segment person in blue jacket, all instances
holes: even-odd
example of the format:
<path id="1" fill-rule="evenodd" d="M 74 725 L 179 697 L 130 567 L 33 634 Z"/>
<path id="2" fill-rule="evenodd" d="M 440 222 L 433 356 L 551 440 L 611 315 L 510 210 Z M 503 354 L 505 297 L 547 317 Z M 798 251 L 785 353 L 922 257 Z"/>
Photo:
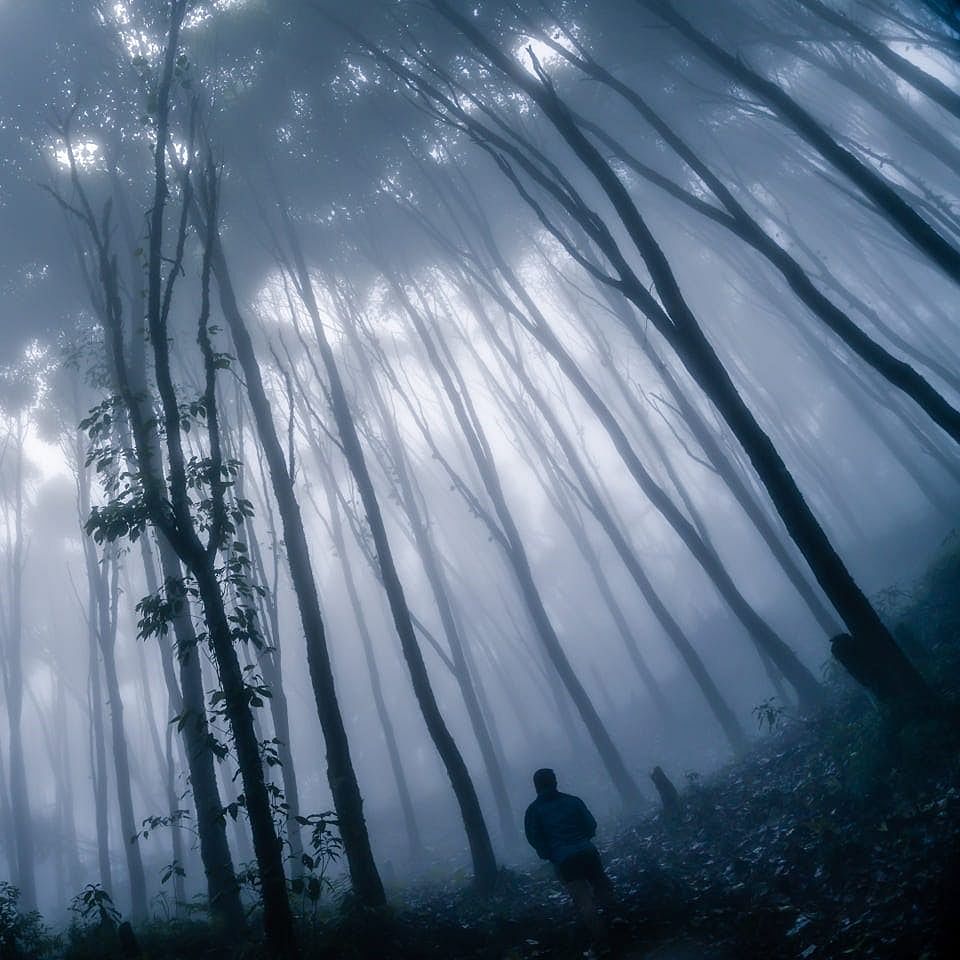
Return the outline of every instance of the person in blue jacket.
<path id="1" fill-rule="evenodd" d="M 526 838 L 541 859 L 551 861 L 593 935 L 600 939 L 605 931 L 595 908 L 598 900 L 610 904 L 613 900 L 613 888 L 598 851 L 592 841 L 598 825 L 581 798 L 558 791 L 556 775 L 552 769 L 544 768 L 534 772 L 533 781 L 537 796 L 527 809 L 524 820 Z"/>

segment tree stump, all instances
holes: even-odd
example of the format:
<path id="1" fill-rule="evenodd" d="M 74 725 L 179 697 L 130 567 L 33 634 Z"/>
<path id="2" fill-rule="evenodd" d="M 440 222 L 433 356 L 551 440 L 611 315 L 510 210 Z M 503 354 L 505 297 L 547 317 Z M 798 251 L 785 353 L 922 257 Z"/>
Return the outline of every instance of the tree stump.
<path id="1" fill-rule="evenodd" d="M 117 928 L 117 935 L 122 955 L 125 960 L 135 960 L 144 956 L 131 924 L 127 921 L 123 921 Z"/>
<path id="2" fill-rule="evenodd" d="M 679 817 L 682 807 L 682 802 L 679 792 L 658 764 L 653 770 L 650 776 L 659 794 L 662 804 L 664 816 L 673 819 Z"/>

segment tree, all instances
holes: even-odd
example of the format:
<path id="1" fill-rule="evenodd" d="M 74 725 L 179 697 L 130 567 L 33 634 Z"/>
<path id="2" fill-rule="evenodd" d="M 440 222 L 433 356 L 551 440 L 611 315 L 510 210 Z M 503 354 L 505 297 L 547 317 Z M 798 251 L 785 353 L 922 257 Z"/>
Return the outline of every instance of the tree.
<path id="1" fill-rule="evenodd" d="M 538 165 L 537 151 L 511 144 L 488 129 L 480 130 L 478 122 L 433 89 L 423 91 L 501 157 L 501 167 L 538 215 L 546 216 L 509 165 L 508 156 L 567 212 L 609 261 L 616 275 L 605 278 L 647 316 L 724 418 L 743 447 L 786 526 L 821 586 L 852 633 L 834 651 L 849 664 L 871 657 L 881 680 L 872 687 L 886 703 L 928 703 L 933 695 L 923 679 L 903 653 L 835 549 L 772 442 L 747 406 L 688 304 L 668 260 L 620 178 L 587 137 L 537 61 L 532 76 L 495 46 L 474 24 L 440 0 L 430 2 L 469 39 L 485 58 L 536 103 L 605 194 L 636 252 L 643 258 L 660 300 L 656 299 L 631 268 L 609 228 L 589 207 L 555 167 Z M 929 251 L 936 249 L 945 268 L 952 263 L 960 277 L 960 255 L 943 248 L 912 211 L 903 212 L 903 201 L 886 197 L 887 187 L 875 183 L 866 177 L 878 198 L 887 200 L 887 208 L 899 211 Z M 582 266 L 589 266 L 559 230 L 554 234 Z M 670 23 L 678 23 L 676 12 L 670 14 Z M 657 3 L 660 14 L 671 8 Z"/>
<path id="2" fill-rule="evenodd" d="M 4 490 L 5 564 L 5 600 L 0 629 L 4 643 L 2 676 L 9 728 L 9 790 L 15 854 L 17 884 L 25 907 L 35 909 L 37 904 L 32 817 L 22 730 L 24 684 L 23 661 L 23 581 L 27 558 L 27 543 L 24 536 L 25 458 L 24 449 L 27 432 L 27 415 L 15 385 L 14 406 L 2 448 L 1 466 L 9 450 L 12 468 L 10 489 Z"/>
<path id="3" fill-rule="evenodd" d="M 295 953 L 294 935 L 280 847 L 275 829 L 250 707 L 261 699 L 245 682 L 234 644 L 235 631 L 223 597 L 225 581 L 245 589 L 248 563 L 243 546 L 235 540 L 237 521 L 247 508 L 244 503 L 228 502 L 229 476 L 238 467 L 224 462 L 216 394 L 216 378 L 224 358 L 213 349 L 210 327 L 211 238 L 216 220 L 218 182 L 212 163 L 206 167 L 202 189 L 208 224 L 201 275 L 201 304 L 196 333 L 203 364 L 203 394 L 193 409 L 202 412 L 209 446 L 208 457 L 185 459 L 183 436 L 185 418 L 172 376 L 168 326 L 174 288 L 184 258 L 190 197 L 183 197 L 173 265 L 164 277 L 164 220 L 169 193 L 167 165 L 172 85 L 186 3 L 175 0 L 169 6 L 169 26 L 157 85 L 153 201 L 150 211 L 147 262 L 146 311 L 169 477 L 161 482 L 150 470 L 127 473 L 109 504 L 93 510 L 86 528 L 101 541 L 140 536 L 149 522 L 176 552 L 190 578 L 186 585 L 166 584 L 173 593 L 165 598 L 175 611 L 184 592 L 198 600 L 203 610 L 207 640 L 216 658 L 222 689 L 218 698 L 232 733 L 258 864 L 267 940 L 277 957 Z M 146 463 L 152 456 L 152 432 L 129 374 L 116 256 L 110 251 L 110 205 L 98 220 L 79 177 L 73 147 L 66 136 L 72 185 L 79 207 L 60 200 L 84 225 L 94 250 L 103 299 L 109 349 L 119 388 L 119 400 L 108 399 L 85 423 L 94 438 L 103 438 L 117 407 L 127 416 L 134 444 L 135 463 Z M 199 482 L 209 493 L 200 503 L 208 536 L 201 541 L 189 484 Z M 167 619 L 163 616 L 148 623 L 148 631 L 163 629 Z M 233 622 L 250 625 L 245 610 L 234 611 Z M 189 180 L 185 178 L 181 189 L 189 193 Z M 116 452 L 104 453 L 109 463 Z"/>

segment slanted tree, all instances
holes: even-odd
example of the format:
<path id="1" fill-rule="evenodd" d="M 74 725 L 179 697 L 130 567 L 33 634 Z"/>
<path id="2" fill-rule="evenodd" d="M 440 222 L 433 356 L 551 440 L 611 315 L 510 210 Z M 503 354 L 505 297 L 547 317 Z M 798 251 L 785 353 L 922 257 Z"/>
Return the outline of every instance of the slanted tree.
<path id="1" fill-rule="evenodd" d="M 412 81 L 455 120 L 488 146 L 500 160 L 501 169 L 573 257 L 587 269 L 595 269 L 552 222 L 509 163 L 515 163 L 575 221 L 610 264 L 614 274 L 599 273 L 642 311 L 673 349 L 733 431 L 818 582 L 864 651 L 869 649 L 891 681 L 882 688 L 918 705 L 935 699 L 927 683 L 904 654 L 843 561 L 805 499 L 777 449 L 744 400 L 686 300 L 666 255 L 616 172 L 587 136 L 535 57 L 532 74 L 491 42 L 475 24 L 441 0 L 430 1 L 471 42 L 482 56 L 535 102 L 605 195 L 631 243 L 649 271 L 657 298 L 637 276 L 607 224 L 595 213 L 553 164 L 542 165 L 542 153 L 514 133 L 509 142 L 471 116 L 432 86 L 414 76 Z M 876 202 L 895 212 L 902 228 L 948 272 L 960 279 L 960 254 L 916 214 L 880 179 L 868 172 L 860 185 L 876 194 Z M 819 130 L 808 129 L 805 118 L 796 117 L 825 150 Z M 655 3 L 661 15 L 673 10 L 667 4 Z M 674 10 L 669 22 L 680 23 Z M 858 160 L 850 172 L 860 174 Z"/>
<path id="2" fill-rule="evenodd" d="M 444 765 L 459 806 L 472 857 L 475 880 L 481 889 L 490 890 L 494 885 L 498 871 L 495 855 L 470 772 L 439 708 L 423 659 L 401 581 L 397 570 L 379 503 L 336 359 L 326 335 L 311 277 L 293 224 L 285 205 L 281 204 L 283 231 L 290 253 L 289 274 L 311 321 L 327 381 L 331 409 L 344 455 L 357 486 L 374 543 L 382 580 L 417 700 L 432 740 Z"/>

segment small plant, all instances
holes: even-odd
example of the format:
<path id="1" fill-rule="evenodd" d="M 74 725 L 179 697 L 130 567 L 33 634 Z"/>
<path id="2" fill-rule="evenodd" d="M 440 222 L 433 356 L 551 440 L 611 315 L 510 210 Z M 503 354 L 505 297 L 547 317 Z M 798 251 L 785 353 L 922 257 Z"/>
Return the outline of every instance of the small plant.
<path id="1" fill-rule="evenodd" d="M 770 734 L 782 729 L 786 722 L 786 711 L 784 707 L 777 704 L 775 697 L 770 697 L 753 708 L 752 713 L 757 718 L 758 728 L 762 730 L 766 726 Z"/>
<path id="2" fill-rule="evenodd" d="M 95 925 L 103 927 L 115 927 L 119 924 L 121 917 L 120 913 L 115 906 L 109 893 L 98 883 L 88 883 L 72 900 L 70 909 L 81 927 L 88 928 Z"/>
<path id="3" fill-rule="evenodd" d="M 333 892 L 335 886 L 328 875 L 330 867 L 341 859 L 344 842 L 334 829 L 338 824 L 335 813 L 329 812 L 296 817 L 297 823 L 310 829 L 309 853 L 304 852 L 300 858 L 304 871 L 302 875 L 293 879 L 290 884 L 292 892 L 300 897 L 302 914 L 309 912 L 314 919 L 324 892 Z"/>

